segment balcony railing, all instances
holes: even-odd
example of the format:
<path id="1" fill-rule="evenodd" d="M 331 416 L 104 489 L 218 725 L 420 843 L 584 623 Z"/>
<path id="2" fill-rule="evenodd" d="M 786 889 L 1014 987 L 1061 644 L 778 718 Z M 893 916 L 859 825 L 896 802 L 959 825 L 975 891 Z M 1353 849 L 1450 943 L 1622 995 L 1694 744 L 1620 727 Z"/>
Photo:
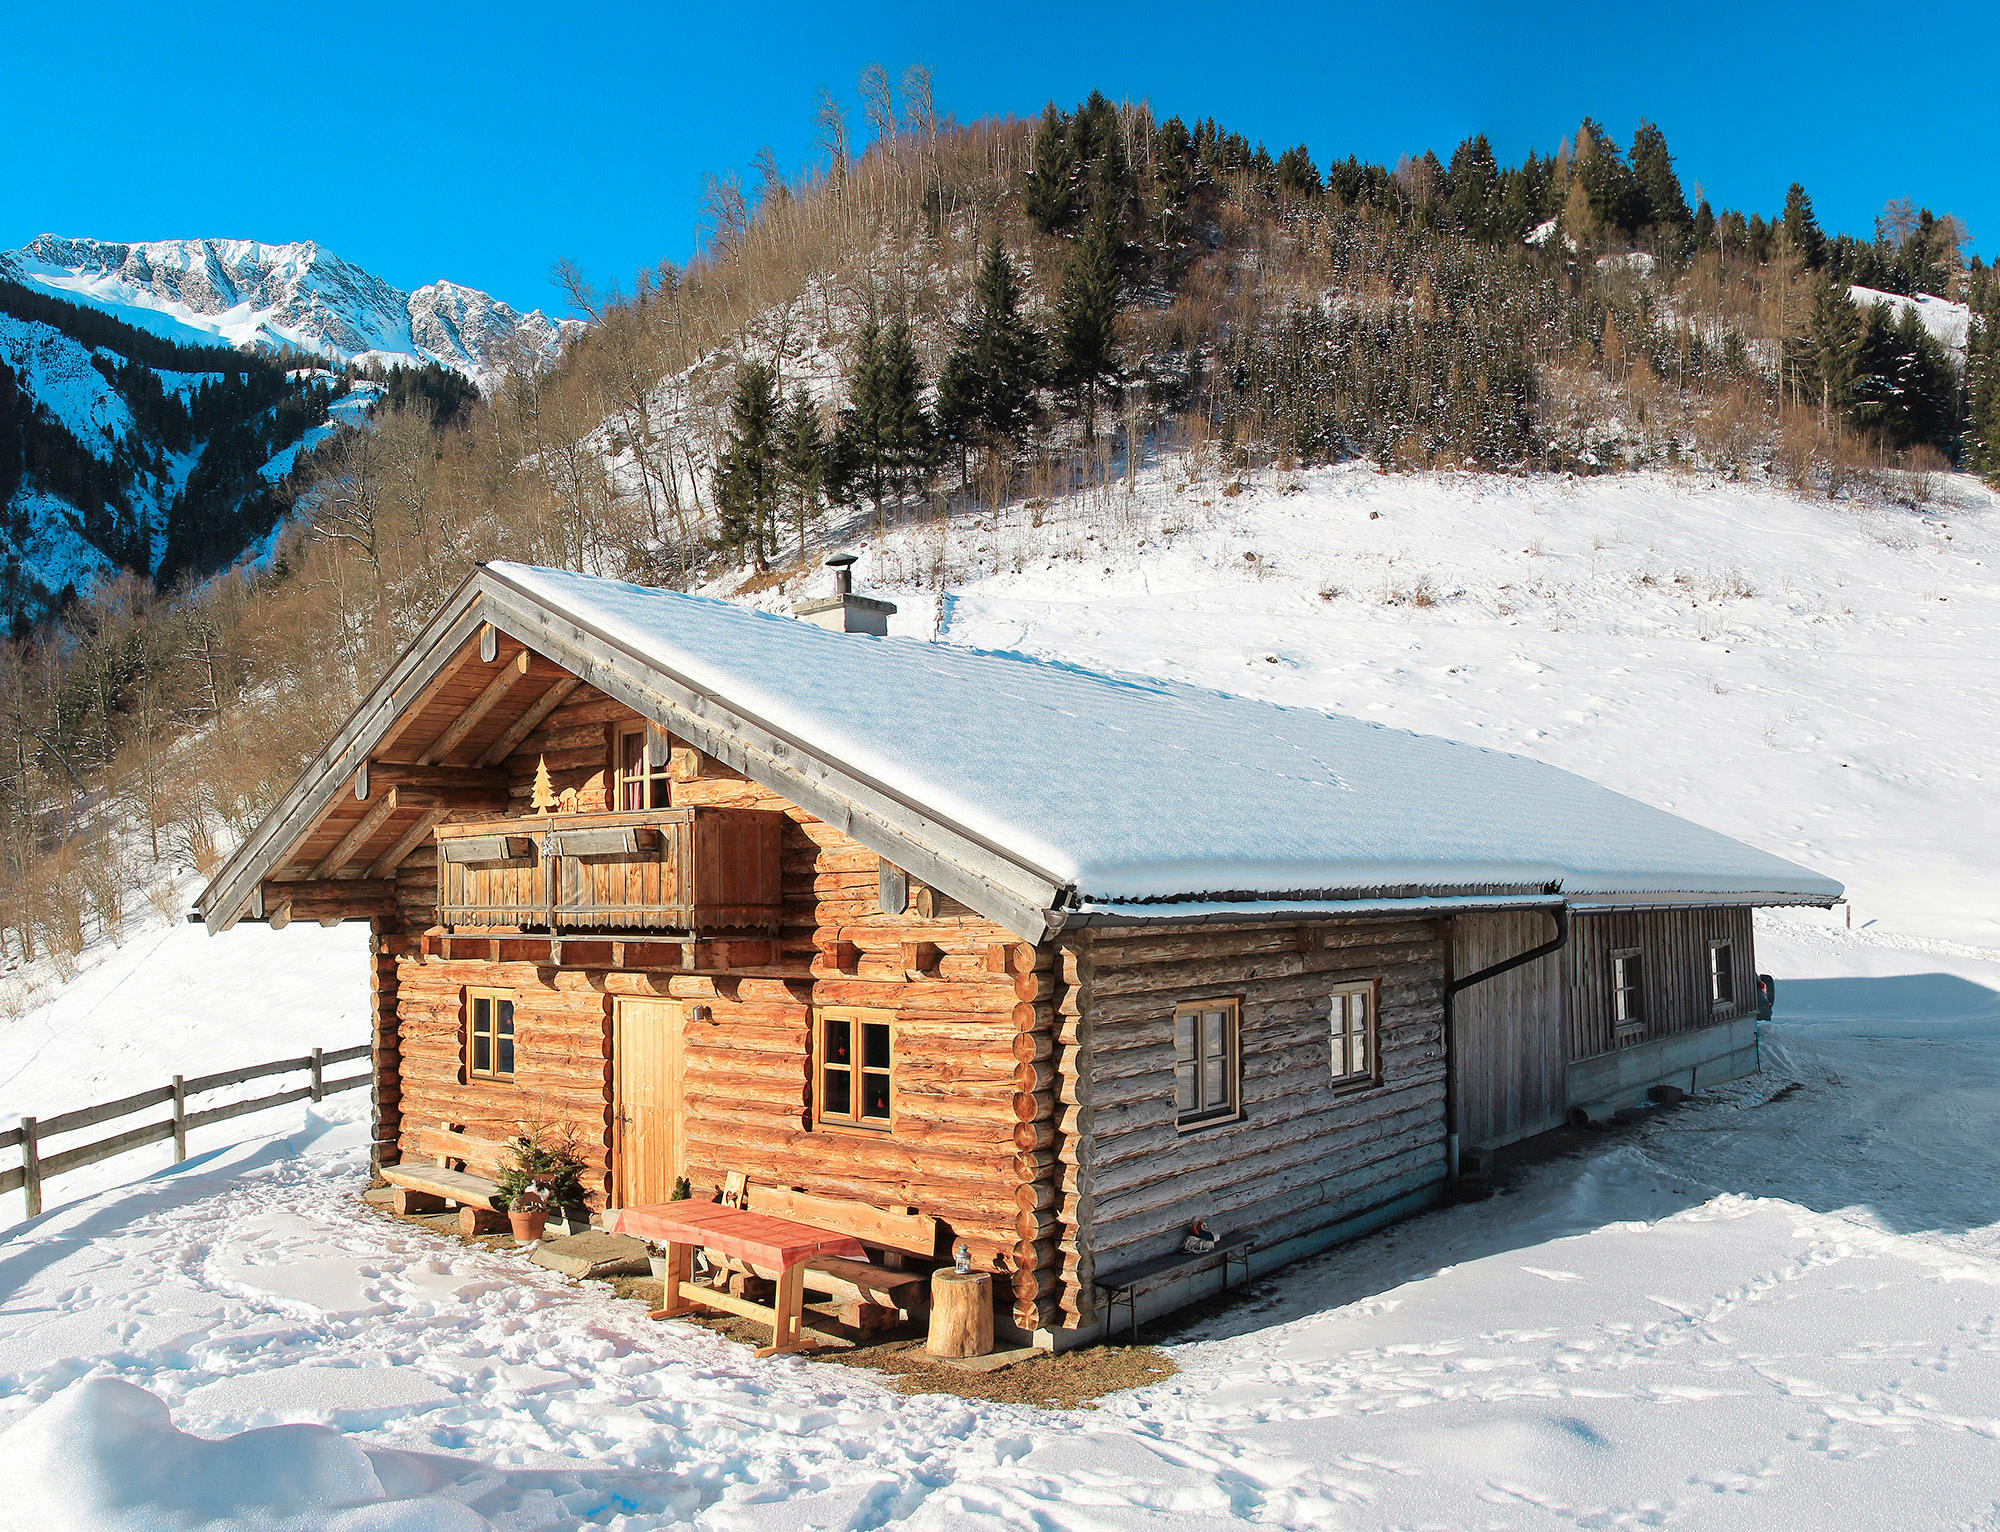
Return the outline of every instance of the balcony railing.
<path id="1" fill-rule="evenodd" d="M 775 935 L 781 920 L 780 851 L 781 813 L 719 808 L 683 808 L 632 813 L 569 813 L 480 820 L 438 826 L 439 921 L 447 930 L 650 931 Z"/>

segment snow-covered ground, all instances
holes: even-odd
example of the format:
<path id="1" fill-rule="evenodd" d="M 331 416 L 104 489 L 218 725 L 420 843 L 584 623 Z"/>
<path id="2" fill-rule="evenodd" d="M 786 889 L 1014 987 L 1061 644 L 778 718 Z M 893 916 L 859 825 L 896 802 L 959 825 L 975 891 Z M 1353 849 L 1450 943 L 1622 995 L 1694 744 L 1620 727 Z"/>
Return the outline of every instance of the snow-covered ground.
<path id="1" fill-rule="evenodd" d="M 1650 476 L 1579 482 L 1384 478 L 1353 469 L 1255 479 L 1244 491 L 1142 475 L 1139 495 L 858 540 L 863 585 L 892 595 L 903 631 L 1156 673 L 1536 754 L 1847 880 L 1855 916 L 1760 916 L 1758 964 L 1781 982 L 1762 1075 L 1535 1169 L 1503 1196 L 1430 1214 L 1290 1270 L 1171 1345 L 1179 1376 L 1076 1415 L 889 1392 L 868 1375 L 798 1359 L 770 1361 L 532 1267 L 388 1221 L 358 1203 L 367 1107 L 358 1093 L 212 1137 L 178 1170 L 133 1158 L 57 1184 L 65 1204 L 0 1240 L 0 1434 L 18 1467 L 0 1527 L 772 1527 L 1563 1526 L 2000 1526 L 2000 833 L 1991 762 L 2000 740 L 1999 506 L 1983 488 L 1952 480 L 1925 509 L 1798 501 L 1762 488 Z M 364 1034 L 366 972 L 358 932 L 240 928 L 220 939 L 154 922 L 46 1006 L 0 1028 L 0 1119 Z"/>
<path id="2" fill-rule="evenodd" d="M 2000 1141 L 2000 963 L 1935 958 L 1780 923 L 1761 951 L 1788 975 L 1762 1076 L 1533 1174 L 1511 1194 L 1427 1216 L 1295 1268 L 1169 1348 L 1181 1375 L 1076 1416 L 943 1397 L 899 1398 L 867 1374 L 801 1360 L 754 1362 L 743 1348 L 558 1280 L 516 1256 L 472 1251 L 362 1207 L 365 1105 L 355 1097 L 308 1114 L 289 1131 L 61 1209 L 0 1246 L 0 1417 L 20 1488 L 0 1501 L 0 1526 L 567 1527 L 1174 1527 L 1244 1522 L 1292 1526 L 1987 1526 L 2000 1511 Z M 1880 976 L 1796 977 L 1875 966 Z M 242 1436 L 300 1422 L 328 1429 Z"/>

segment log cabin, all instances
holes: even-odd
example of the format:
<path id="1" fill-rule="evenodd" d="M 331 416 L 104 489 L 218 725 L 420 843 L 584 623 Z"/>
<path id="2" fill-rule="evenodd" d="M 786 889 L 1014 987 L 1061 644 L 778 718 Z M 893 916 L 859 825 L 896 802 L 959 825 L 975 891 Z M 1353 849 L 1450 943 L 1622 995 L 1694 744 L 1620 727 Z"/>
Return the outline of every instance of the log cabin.
<path id="1" fill-rule="evenodd" d="M 1001 1333 L 1056 1349 L 1106 1335 L 1113 1295 L 1139 1320 L 1212 1290 L 1229 1270 L 1180 1253 L 1196 1217 L 1260 1271 L 1419 1210 L 1448 1194 L 1464 1156 L 1643 1099 L 1654 1086 L 1696 1089 L 1757 1069 L 1753 907 L 1836 903 L 1842 887 L 1824 876 L 1536 761 L 1333 715 L 1147 679 L 879 634 L 884 604 L 841 592 L 856 621 L 815 602 L 811 622 L 574 573 L 493 562 L 476 570 L 212 880 L 193 915 L 218 933 L 241 921 L 366 921 L 371 929 L 375 1163 L 387 1175 L 436 1151 L 440 1132 L 489 1145 L 523 1129 L 563 1128 L 581 1144 L 594 1207 L 659 1203 L 681 1178 L 707 1198 L 731 1178 L 936 1220 L 939 1259 L 960 1240 L 994 1281 Z"/>

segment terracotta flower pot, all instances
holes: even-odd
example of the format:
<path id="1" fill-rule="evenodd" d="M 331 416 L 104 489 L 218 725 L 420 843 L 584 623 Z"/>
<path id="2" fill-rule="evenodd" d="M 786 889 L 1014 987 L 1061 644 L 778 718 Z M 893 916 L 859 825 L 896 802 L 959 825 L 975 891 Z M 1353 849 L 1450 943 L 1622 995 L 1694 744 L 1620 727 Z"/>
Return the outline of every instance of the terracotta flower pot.
<path id="1" fill-rule="evenodd" d="M 510 1211 L 508 1216 L 513 1236 L 517 1242 L 525 1244 L 537 1241 L 542 1237 L 548 1216 L 546 1210 L 526 1211 Z"/>

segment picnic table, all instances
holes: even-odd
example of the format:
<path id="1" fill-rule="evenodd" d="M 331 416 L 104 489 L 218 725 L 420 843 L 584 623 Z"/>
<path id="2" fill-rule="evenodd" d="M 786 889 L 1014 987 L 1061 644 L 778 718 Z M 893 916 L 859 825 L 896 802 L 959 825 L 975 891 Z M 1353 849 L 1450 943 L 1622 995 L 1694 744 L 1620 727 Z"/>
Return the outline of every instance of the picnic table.
<path id="1" fill-rule="evenodd" d="M 866 1249 L 851 1236 L 744 1209 L 703 1202 L 681 1201 L 612 1210 L 605 1216 L 606 1229 L 665 1245 L 667 1254 L 662 1306 L 648 1317 L 665 1319 L 705 1305 L 772 1325 L 772 1345 L 756 1350 L 758 1358 L 805 1349 L 815 1343 L 804 1338 L 802 1325 L 804 1263 L 821 1256 L 866 1261 Z M 780 1273 L 774 1303 L 766 1304 L 692 1282 L 693 1250 L 706 1247 Z"/>

